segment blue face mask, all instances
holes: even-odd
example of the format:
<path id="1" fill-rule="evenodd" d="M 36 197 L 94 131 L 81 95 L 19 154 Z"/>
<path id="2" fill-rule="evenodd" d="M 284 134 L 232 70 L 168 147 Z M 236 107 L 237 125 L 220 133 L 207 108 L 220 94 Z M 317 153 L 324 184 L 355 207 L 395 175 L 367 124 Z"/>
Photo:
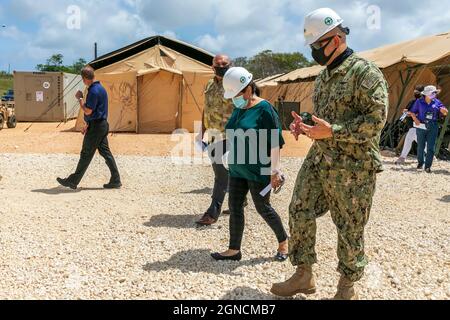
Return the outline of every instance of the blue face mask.
<path id="1" fill-rule="evenodd" d="M 241 109 L 245 109 L 248 104 L 249 101 L 245 99 L 244 99 L 243 95 L 240 96 L 232 99 L 233 103 L 234 104 L 236 108 Z"/>
<path id="2" fill-rule="evenodd" d="M 437 98 L 437 94 L 436 93 L 432 93 L 434 94 L 429 95 L 429 97 L 432 101 L 433 100 Z"/>

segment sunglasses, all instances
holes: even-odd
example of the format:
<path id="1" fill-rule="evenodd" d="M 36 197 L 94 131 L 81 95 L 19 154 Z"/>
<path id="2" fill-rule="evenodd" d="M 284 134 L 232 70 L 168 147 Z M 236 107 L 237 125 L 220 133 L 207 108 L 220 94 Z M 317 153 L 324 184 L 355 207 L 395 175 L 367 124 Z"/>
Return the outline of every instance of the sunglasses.
<path id="1" fill-rule="evenodd" d="M 328 46 L 328 45 L 332 40 L 335 36 L 340 36 L 338 35 L 334 35 L 329 37 L 328 37 L 324 39 L 318 41 L 310 45 L 310 46 L 312 49 L 319 50 L 320 48 Z M 326 41 L 326 44 L 324 45 L 321 44 L 325 43 Z"/>

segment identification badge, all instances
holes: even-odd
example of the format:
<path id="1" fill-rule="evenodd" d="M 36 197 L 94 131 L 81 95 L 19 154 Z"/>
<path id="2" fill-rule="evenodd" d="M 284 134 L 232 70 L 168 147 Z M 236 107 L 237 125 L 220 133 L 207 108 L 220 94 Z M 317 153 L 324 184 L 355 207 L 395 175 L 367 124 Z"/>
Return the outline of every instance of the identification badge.
<path id="1" fill-rule="evenodd" d="M 427 112 L 426 115 L 426 119 L 429 120 L 433 120 L 433 113 L 431 112 Z"/>

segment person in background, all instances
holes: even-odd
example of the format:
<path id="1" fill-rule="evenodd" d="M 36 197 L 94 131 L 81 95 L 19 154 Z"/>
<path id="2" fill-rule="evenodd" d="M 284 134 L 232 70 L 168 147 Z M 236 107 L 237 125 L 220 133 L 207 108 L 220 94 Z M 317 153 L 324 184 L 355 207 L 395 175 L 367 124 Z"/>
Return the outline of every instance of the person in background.
<path id="1" fill-rule="evenodd" d="M 411 116 L 408 115 L 414 105 L 416 101 L 422 97 L 422 93 L 426 87 L 423 85 L 417 85 L 414 92 L 415 98 L 410 101 L 407 107 L 404 111 L 404 113 L 409 113 L 405 120 L 407 126 L 409 130 L 408 130 L 400 157 L 396 160 L 395 164 L 399 165 L 404 164 L 411 150 L 413 142 L 417 142 L 417 134 L 415 126 L 414 128 L 414 123 Z"/>
<path id="2" fill-rule="evenodd" d="M 280 217 L 270 204 L 270 190 L 266 195 L 262 191 L 269 187 L 277 189 L 283 185 L 283 178 L 280 168 L 280 150 L 284 144 L 279 117 L 271 104 L 257 96 L 258 89 L 253 80 L 253 75 L 243 68 L 230 68 L 223 80 L 225 91 L 225 98 L 232 99 L 236 108 L 226 127 L 230 146 L 230 154 L 228 162 L 230 176 L 229 187 L 229 207 L 231 212 L 230 221 L 230 236 L 229 249 L 222 253 L 213 253 L 212 257 L 216 260 L 227 260 L 240 261 L 242 257 L 241 247 L 245 223 L 244 210 L 245 199 L 249 191 L 252 197 L 257 211 L 272 229 L 276 235 L 278 242 L 278 250 L 275 258 L 279 261 L 285 261 L 288 257 L 288 238 Z"/>
<path id="3" fill-rule="evenodd" d="M 231 60 L 227 55 L 219 54 L 213 60 L 213 68 L 215 75 L 207 84 L 205 92 L 205 104 L 202 125 L 202 131 L 196 138 L 197 142 L 203 143 L 204 134 L 208 131 L 209 146 L 208 149 L 210 158 L 212 162 L 212 168 L 214 172 L 214 185 L 211 205 L 201 218 L 196 224 L 200 226 L 209 226 L 217 222 L 222 212 L 222 207 L 228 188 L 228 172 L 221 162 L 214 161 L 217 157 L 221 159 L 226 150 L 225 127 L 234 109 L 233 104 L 230 100 L 224 99 L 223 77 L 231 65 Z M 223 211 L 224 215 L 230 211 Z"/>
<path id="4" fill-rule="evenodd" d="M 64 186 L 75 190 L 86 172 L 97 150 L 105 160 L 111 174 L 111 178 L 108 184 L 103 185 L 105 189 L 120 189 L 122 185 L 120 175 L 114 158 L 110 150 L 108 141 L 109 125 L 107 120 L 108 116 L 108 96 L 106 91 L 99 81 L 95 81 L 95 74 L 94 69 L 88 66 L 82 69 L 81 74 L 84 83 L 88 88 L 88 94 L 85 102 L 82 91 L 76 92 L 76 97 L 79 101 L 80 107 L 84 112 L 86 125 L 82 130 L 84 137 L 82 149 L 79 162 L 75 172 L 66 179 L 57 178 L 58 183 Z"/>
<path id="5" fill-rule="evenodd" d="M 427 173 L 431 173 L 431 168 L 433 163 L 435 152 L 436 142 L 439 132 L 438 120 L 442 116 L 447 116 L 449 110 L 437 99 L 437 95 L 441 92 L 434 86 L 431 85 L 426 87 L 422 93 L 423 97 L 416 101 L 409 113 L 412 118 L 417 129 L 418 147 L 418 164 L 417 168 L 420 170 L 425 166 L 425 170 Z M 427 148 L 426 159 L 424 154 L 426 144 Z"/>

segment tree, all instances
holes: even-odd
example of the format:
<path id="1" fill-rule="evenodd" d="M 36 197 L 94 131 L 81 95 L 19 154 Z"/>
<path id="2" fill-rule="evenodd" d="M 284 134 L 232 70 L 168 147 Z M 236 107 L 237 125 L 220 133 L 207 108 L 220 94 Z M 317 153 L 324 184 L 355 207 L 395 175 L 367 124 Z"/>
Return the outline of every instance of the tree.
<path id="1" fill-rule="evenodd" d="M 78 59 L 78 60 L 73 63 L 72 68 L 73 72 L 72 73 L 76 74 L 80 74 L 82 69 L 87 65 L 87 61 L 85 59 L 81 58 Z"/>
<path id="2" fill-rule="evenodd" d="M 270 50 L 265 50 L 250 58 L 242 57 L 236 58 L 233 62 L 235 66 L 241 66 L 246 68 L 253 74 L 255 79 L 261 79 L 278 74 L 285 73 L 301 68 L 311 66 L 315 63 L 310 62 L 303 54 L 298 52 L 290 53 L 275 53 Z"/>
<path id="3" fill-rule="evenodd" d="M 72 65 L 68 66 L 64 66 L 64 56 L 61 54 L 54 54 L 48 59 L 47 59 L 45 64 L 39 64 L 35 67 L 38 71 L 47 72 L 63 72 L 76 74 L 80 74 L 81 70 L 87 63 L 85 59 L 81 58 L 75 61 Z"/>
<path id="4" fill-rule="evenodd" d="M 62 54 L 54 54 L 48 59 L 47 60 L 47 65 L 50 66 L 57 67 L 61 67 L 63 63 L 63 58 L 64 58 Z"/>

